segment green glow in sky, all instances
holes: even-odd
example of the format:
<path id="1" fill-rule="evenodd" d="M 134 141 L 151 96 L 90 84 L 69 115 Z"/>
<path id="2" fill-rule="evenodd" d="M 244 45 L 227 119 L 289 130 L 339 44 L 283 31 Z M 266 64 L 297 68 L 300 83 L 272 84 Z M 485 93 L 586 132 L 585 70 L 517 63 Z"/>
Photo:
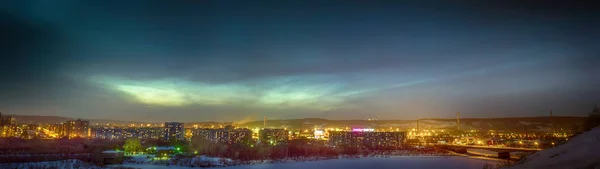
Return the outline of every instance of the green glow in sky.
<path id="1" fill-rule="evenodd" d="M 212 84 L 196 82 L 180 79 L 156 79 L 134 80 L 108 76 L 93 76 L 90 81 L 100 84 L 111 90 L 122 92 L 131 97 L 136 101 L 144 104 L 166 106 L 183 106 L 192 104 L 213 105 L 235 104 L 240 103 L 249 104 L 254 106 L 282 108 L 289 107 L 299 107 L 321 109 L 327 109 L 342 103 L 343 99 L 334 94 L 339 87 L 337 84 L 326 84 L 276 83 L 263 84 L 259 87 L 242 83 Z"/>

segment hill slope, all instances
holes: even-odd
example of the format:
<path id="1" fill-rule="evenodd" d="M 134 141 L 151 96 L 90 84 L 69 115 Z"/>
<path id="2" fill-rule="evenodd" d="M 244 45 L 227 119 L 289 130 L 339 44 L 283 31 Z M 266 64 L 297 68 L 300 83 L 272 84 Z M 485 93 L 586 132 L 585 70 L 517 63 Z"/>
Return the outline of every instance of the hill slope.
<path id="1" fill-rule="evenodd" d="M 489 130 L 522 131 L 526 129 L 530 131 L 552 131 L 552 129 L 558 130 L 561 128 L 568 130 L 575 124 L 582 123 L 584 118 L 582 117 L 558 117 L 525 117 L 503 118 L 465 118 L 460 120 L 460 130 L 467 130 L 475 129 L 484 131 Z M 330 120 L 309 118 L 311 119 L 300 119 L 270 120 L 267 121 L 267 127 L 280 128 L 331 128 L 341 127 L 364 128 L 397 128 L 401 130 L 412 128 L 416 128 L 417 124 L 417 120 L 377 120 L 373 121 L 365 120 Z M 424 129 L 456 129 L 456 119 L 419 119 L 419 128 Z M 253 121 L 240 124 L 236 124 L 236 126 L 253 128 L 256 127 L 263 128 L 263 121 Z"/>
<path id="2" fill-rule="evenodd" d="M 566 144 L 558 146 L 554 148 L 544 150 L 531 155 L 526 158 L 523 164 L 511 167 L 508 169 L 568 169 L 572 168 L 591 169 L 600 168 L 600 127 L 596 127 L 590 131 L 586 132 L 575 137 L 568 141 Z"/>

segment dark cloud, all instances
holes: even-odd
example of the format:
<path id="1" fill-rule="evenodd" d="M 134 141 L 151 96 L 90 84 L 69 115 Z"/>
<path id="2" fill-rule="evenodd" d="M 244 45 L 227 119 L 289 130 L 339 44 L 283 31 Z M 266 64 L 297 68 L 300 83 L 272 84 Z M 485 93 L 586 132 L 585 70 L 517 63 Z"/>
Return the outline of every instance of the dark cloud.
<path id="1" fill-rule="evenodd" d="M 1 54 L 0 71 L 0 77 L 2 77 L 2 82 L 0 85 L 2 97 L 10 101 L 29 99 L 36 100 L 39 98 L 49 99 L 45 96 L 46 91 L 60 85 L 62 79 L 53 74 L 61 69 L 62 62 L 66 60 L 68 53 L 63 49 L 67 48 L 67 43 L 65 34 L 59 30 L 55 29 L 54 25 L 51 23 L 37 21 L 26 17 L 16 15 L 12 13 L 0 12 L 0 21 L 2 26 L 0 29 L 1 42 L 0 56 Z"/>
<path id="2" fill-rule="evenodd" d="M 82 117 L 131 119 L 147 115 L 149 122 L 161 119 L 186 120 L 194 116 L 201 120 L 233 120 L 248 113 L 258 116 L 265 115 L 276 118 L 316 117 L 339 118 L 364 118 L 371 115 L 384 118 L 414 118 L 422 116 L 445 116 L 447 112 L 461 111 L 474 116 L 500 116 L 496 112 L 511 116 L 536 115 L 550 104 L 565 115 L 582 115 L 580 107 L 597 102 L 600 69 L 595 64 L 600 53 L 598 43 L 600 26 L 592 3 L 586 2 L 484 1 L 440 2 L 434 3 L 379 1 L 251 1 L 195 1 L 191 2 L 141 1 L 86 1 L 60 0 L 50 3 L 40 0 L 28 1 L 6 1 L 0 3 L 1 38 L 0 87 L 0 108 L 22 114 L 47 114 Z M 142 104 L 139 100 L 146 91 L 156 91 L 177 96 L 181 91 L 187 104 L 176 107 Z M 211 105 L 193 99 L 207 99 L 196 95 L 199 90 L 214 98 L 233 93 L 240 95 L 234 99 L 227 98 L 228 104 Z M 90 80 L 98 77 L 108 77 L 120 79 L 108 82 Z M 306 105 L 311 103 L 321 103 L 312 107 Z"/>

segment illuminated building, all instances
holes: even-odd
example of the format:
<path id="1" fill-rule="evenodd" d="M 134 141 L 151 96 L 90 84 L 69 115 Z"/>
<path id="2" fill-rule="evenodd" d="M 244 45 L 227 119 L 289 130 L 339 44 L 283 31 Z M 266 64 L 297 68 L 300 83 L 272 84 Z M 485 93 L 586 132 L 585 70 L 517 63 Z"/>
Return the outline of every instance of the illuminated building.
<path id="1" fill-rule="evenodd" d="M 101 139 L 123 139 L 128 138 L 151 139 L 158 139 L 164 137 L 164 132 L 165 132 L 164 128 L 155 127 L 133 128 L 127 128 L 105 127 L 93 127 L 92 130 L 92 138 Z"/>
<path id="2" fill-rule="evenodd" d="M 306 130 L 302 130 L 291 132 L 289 132 L 290 139 L 315 139 L 315 130 L 308 130 L 304 129 Z"/>
<path id="3" fill-rule="evenodd" d="M 136 130 L 137 137 L 141 139 L 155 139 L 162 138 L 164 135 L 164 130 L 163 130 L 160 128 L 140 128 Z"/>
<path id="4" fill-rule="evenodd" d="M 354 129 L 351 131 L 329 131 L 329 144 L 334 145 L 347 145 L 359 147 L 363 148 L 376 149 L 391 149 L 400 148 L 403 144 L 405 138 L 406 132 L 376 132 L 372 129 Z"/>
<path id="5" fill-rule="evenodd" d="M 16 125 L 2 125 L 4 126 L 0 126 L 0 137 L 16 137 L 17 135 L 17 129 L 18 129 Z"/>
<path id="6" fill-rule="evenodd" d="M 16 120 L 11 116 L 2 116 L 1 112 L 0 115 L 0 137 L 15 137 L 17 133 L 17 129 Z"/>
<path id="7" fill-rule="evenodd" d="M 314 138 L 317 139 L 324 139 L 325 137 L 325 132 L 322 130 L 315 130 L 313 136 L 314 134 Z"/>
<path id="8" fill-rule="evenodd" d="M 47 126 L 46 127 L 46 128 L 48 131 L 49 132 L 56 136 L 61 136 L 61 134 L 63 130 L 64 129 L 62 124 L 51 124 Z"/>
<path id="9" fill-rule="evenodd" d="M 252 138 L 252 132 L 250 129 L 240 128 L 236 129 L 232 126 L 226 126 L 225 128 L 215 129 L 206 128 L 204 129 L 197 129 L 192 132 L 193 138 L 196 139 L 208 140 L 212 142 L 233 144 L 236 143 L 245 143 L 249 142 Z"/>
<path id="10" fill-rule="evenodd" d="M 289 134 L 287 130 L 283 129 L 263 129 L 259 131 L 259 140 L 263 143 L 276 144 L 286 142 L 288 141 L 288 136 Z"/>
<path id="11" fill-rule="evenodd" d="M 127 138 L 124 136 L 128 135 L 125 133 L 128 132 L 124 129 L 120 128 L 115 128 L 104 127 L 100 128 L 93 128 L 92 131 L 92 137 L 98 139 L 120 139 Z"/>
<path id="12" fill-rule="evenodd" d="M 164 140 L 166 141 L 183 140 L 185 139 L 184 124 L 179 122 L 165 122 L 164 127 Z"/>
<path id="13" fill-rule="evenodd" d="M 61 135 L 64 137 L 71 139 L 72 138 L 89 138 L 91 133 L 89 125 L 89 121 L 84 121 L 80 119 L 76 120 L 72 120 L 62 124 L 62 131 Z"/>

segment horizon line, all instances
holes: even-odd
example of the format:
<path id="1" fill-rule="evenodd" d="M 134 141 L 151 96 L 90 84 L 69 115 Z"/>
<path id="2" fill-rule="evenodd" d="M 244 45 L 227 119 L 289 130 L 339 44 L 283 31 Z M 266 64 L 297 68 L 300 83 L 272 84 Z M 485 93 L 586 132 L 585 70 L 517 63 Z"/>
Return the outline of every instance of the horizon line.
<path id="1" fill-rule="evenodd" d="M 121 120 L 105 119 L 83 118 L 62 116 L 42 115 L 27 115 L 9 114 L 5 114 L 8 116 L 27 116 L 50 117 L 56 117 L 63 118 L 78 119 L 90 121 L 94 120 L 97 121 L 114 121 L 121 122 L 144 123 L 158 123 L 171 122 L 194 123 L 235 123 L 235 121 L 182 121 L 168 120 L 160 122 L 136 121 Z M 504 117 L 462 117 L 459 119 L 498 119 L 519 118 L 538 118 L 549 117 L 572 118 L 585 118 L 585 116 L 508 116 Z M 268 121 L 277 120 L 295 120 L 312 119 L 316 119 L 334 121 L 370 121 L 369 119 L 333 119 L 310 117 L 305 118 L 288 118 L 272 119 Z M 407 121 L 428 120 L 456 120 L 456 118 L 446 118 L 426 117 L 428 118 L 408 119 L 375 119 L 371 121 Z M 252 120 L 244 123 L 253 122 L 258 122 L 263 121 L 259 119 L 257 120 Z"/>

